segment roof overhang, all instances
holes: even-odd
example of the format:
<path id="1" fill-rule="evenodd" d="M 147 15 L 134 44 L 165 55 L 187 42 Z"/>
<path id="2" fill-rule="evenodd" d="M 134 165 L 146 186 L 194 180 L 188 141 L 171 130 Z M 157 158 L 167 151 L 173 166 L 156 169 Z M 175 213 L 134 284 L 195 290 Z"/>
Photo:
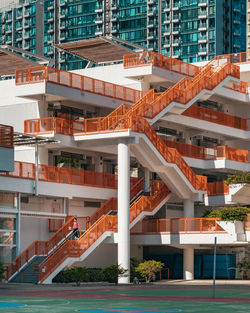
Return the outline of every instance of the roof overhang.
<path id="1" fill-rule="evenodd" d="M 51 66 L 53 62 L 52 60 L 32 53 L 18 48 L 6 45 L 0 45 L 0 77 L 4 78 L 7 77 L 14 76 L 15 74 L 15 70 L 19 68 L 23 68 L 32 66 L 45 65 L 49 65 Z"/>
<path id="2" fill-rule="evenodd" d="M 14 146 L 28 146 L 53 144 L 58 143 L 58 141 L 52 138 L 43 137 L 39 136 L 26 134 L 17 132 L 14 132 L 14 136 L 13 143 L 14 141 Z"/>
<path id="3" fill-rule="evenodd" d="M 104 37 L 99 37 L 90 39 L 54 45 L 55 47 L 67 52 L 84 59 L 97 64 L 114 62 L 123 60 L 123 56 L 126 54 L 138 52 L 145 51 L 145 48 L 130 42 L 122 40 L 118 38 L 112 36 L 108 37 Z"/>

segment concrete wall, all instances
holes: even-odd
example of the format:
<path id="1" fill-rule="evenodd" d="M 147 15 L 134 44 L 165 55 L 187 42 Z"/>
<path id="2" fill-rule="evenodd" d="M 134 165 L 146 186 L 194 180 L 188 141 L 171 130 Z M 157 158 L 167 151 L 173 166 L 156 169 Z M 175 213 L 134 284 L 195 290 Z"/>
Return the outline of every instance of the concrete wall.
<path id="1" fill-rule="evenodd" d="M 32 217 L 24 216 L 26 217 L 21 216 L 21 234 L 20 238 L 21 238 L 20 242 L 21 242 L 20 250 L 21 252 L 27 248 L 34 240 L 47 240 L 51 235 L 48 231 L 48 219 L 46 218 L 42 218 Z"/>
<path id="2" fill-rule="evenodd" d="M 136 89 L 140 90 L 141 88 L 141 83 L 131 79 L 126 78 L 124 74 L 124 71 L 123 64 L 116 64 L 118 65 L 101 66 L 99 67 L 84 69 L 72 71 L 75 73 L 87 76 L 93 78 L 106 81 L 112 83 L 117 84 Z"/>

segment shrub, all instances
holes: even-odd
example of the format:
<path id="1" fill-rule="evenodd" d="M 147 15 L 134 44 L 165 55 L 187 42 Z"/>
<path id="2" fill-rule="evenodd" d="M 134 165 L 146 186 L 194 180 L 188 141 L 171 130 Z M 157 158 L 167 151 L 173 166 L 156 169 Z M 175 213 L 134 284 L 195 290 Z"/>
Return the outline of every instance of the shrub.
<path id="1" fill-rule="evenodd" d="M 151 280 L 154 274 L 160 271 L 164 265 L 162 262 L 153 260 L 150 260 L 146 261 L 142 262 L 144 263 L 140 263 L 138 267 L 136 268 L 136 272 L 140 273 L 142 277 L 144 277 L 147 283 L 149 283 Z"/>
<path id="2" fill-rule="evenodd" d="M 54 277 L 53 282 L 57 282 L 64 283 L 75 282 L 78 286 L 80 283 L 81 282 L 85 282 L 89 281 L 89 276 L 88 269 L 87 269 L 84 267 L 75 267 L 73 268 L 67 269 L 59 273 Z"/>
<path id="3" fill-rule="evenodd" d="M 247 172 L 236 172 L 235 174 L 229 175 L 227 179 L 226 180 L 226 185 L 242 183 L 250 183 L 250 171 L 245 171 Z"/>
<path id="4" fill-rule="evenodd" d="M 243 221 L 247 215 L 249 212 L 250 214 L 250 208 L 244 207 L 234 207 L 232 208 L 223 208 L 220 210 L 214 210 L 205 213 L 204 217 L 217 217 L 221 218 L 222 221 Z"/>
<path id="5" fill-rule="evenodd" d="M 141 277 L 140 273 L 136 272 L 136 268 L 138 267 L 141 262 L 141 261 L 135 258 L 131 258 L 130 261 L 130 282 L 133 282 L 133 280 L 136 276 L 139 280 L 139 281 L 143 281 L 144 280 L 142 276 Z"/>
<path id="6" fill-rule="evenodd" d="M 118 276 L 126 273 L 127 270 L 123 269 L 120 265 L 114 264 L 115 265 L 108 266 L 102 269 L 102 274 L 103 280 L 112 283 L 118 283 Z"/>
<path id="7" fill-rule="evenodd" d="M 0 282 L 4 277 L 5 269 L 4 264 L 0 262 Z"/>

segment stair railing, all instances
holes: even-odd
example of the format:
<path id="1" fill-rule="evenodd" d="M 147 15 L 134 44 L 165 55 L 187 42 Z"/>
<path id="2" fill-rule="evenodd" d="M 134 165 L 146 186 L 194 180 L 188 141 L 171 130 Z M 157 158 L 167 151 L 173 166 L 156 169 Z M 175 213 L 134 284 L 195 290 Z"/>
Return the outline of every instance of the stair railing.
<path id="1" fill-rule="evenodd" d="M 17 272 L 36 255 L 46 255 L 72 232 L 73 228 L 74 217 L 73 217 L 67 221 L 61 228 L 46 241 L 39 241 L 37 240 L 32 243 L 16 258 L 7 266 L 6 276 L 6 280 L 9 280 L 11 276 L 12 276 Z"/>

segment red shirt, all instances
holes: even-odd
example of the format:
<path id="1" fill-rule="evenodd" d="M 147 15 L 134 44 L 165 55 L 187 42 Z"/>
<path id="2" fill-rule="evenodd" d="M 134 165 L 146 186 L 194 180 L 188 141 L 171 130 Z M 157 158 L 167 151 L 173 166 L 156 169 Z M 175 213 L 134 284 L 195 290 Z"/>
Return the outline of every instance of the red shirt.
<path id="1" fill-rule="evenodd" d="M 78 229 L 79 227 L 78 221 L 74 221 L 73 228 L 74 229 Z"/>

